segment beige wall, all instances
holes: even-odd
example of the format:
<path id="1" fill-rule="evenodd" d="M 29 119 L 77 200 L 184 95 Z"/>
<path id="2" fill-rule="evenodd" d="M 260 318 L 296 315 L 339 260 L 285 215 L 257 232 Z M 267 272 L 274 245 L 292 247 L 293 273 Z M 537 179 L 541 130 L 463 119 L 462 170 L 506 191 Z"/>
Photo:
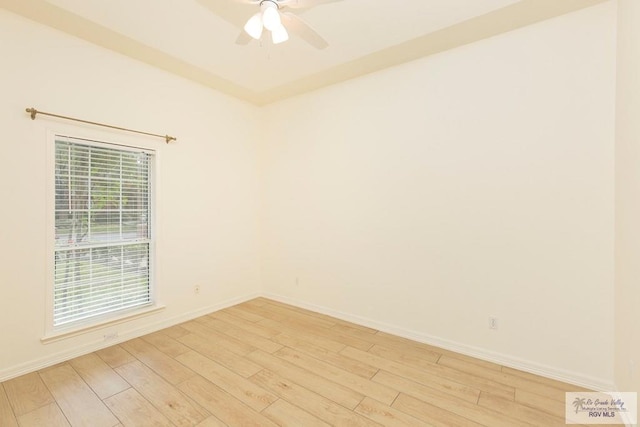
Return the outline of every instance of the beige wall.
<path id="1" fill-rule="evenodd" d="M 408 336 L 563 379 L 602 388 L 613 386 L 613 290 L 615 42 L 616 4 L 608 3 L 305 95 L 266 108 L 267 135 L 264 211 L 264 286 L 267 294 Z M 488 316 L 499 317 L 499 331 L 488 330 Z"/>
<path id="2" fill-rule="evenodd" d="M 620 0 L 618 12 L 618 55 L 617 94 L 616 147 L 615 157 L 616 165 L 616 226 L 615 231 L 616 243 L 615 247 L 616 255 L 616 316 L 615 320 L 616 340 L 615 373 L 616 385 L 620 391 L 640 391 L 640 198 L 640 2 L 633 0 Z"/>
<path id="3" fill-rule="evenodd" d="M 150 67 L 30 22 L 0 10 L 0 115 L 3 161 L 0 170 L 0 264 L 0 379 L 106 344 L 102 335 L 118 331 L 121 340 L 248 296 L 260 292 L 258 221 L 258 122 L 258 109 Z M 93 135 L 119 141 L 131 138 L 128 134 L 101 131 L 45 118 L 31 121 L 23 109 L 30 106 L 49 111 L 177 136 L 178 143 L 166 146 L 162 140 L 142 140 L 158 148 L 158 274 L 159 301 L 167 308 L 157 315 L 45 346 L 40 343 L 45 324 L 46 260 L 45 197 L 52 182 L 46 175 L 45 145 L 48 130 L 61 130 L 72 134 Z M 197 296 L 192 292 L 195 284 L 201 284 L 201 293 Z"/>

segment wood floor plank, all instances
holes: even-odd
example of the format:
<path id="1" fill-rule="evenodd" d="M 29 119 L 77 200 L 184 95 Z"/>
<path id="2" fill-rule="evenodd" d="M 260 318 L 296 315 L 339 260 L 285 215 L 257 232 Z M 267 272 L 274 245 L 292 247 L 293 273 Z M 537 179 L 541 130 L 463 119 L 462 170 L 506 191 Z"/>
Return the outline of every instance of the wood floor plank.
<path id="1" fill-rule="evenodd" d="M 264 370 L 251 377 L 252 381 L 278 395 L 279 397 L 319 418 L 330 425 L 361 427 L 374 425 L 379 426 L 381 425 L 366 418 L 347 409 L 333 400 L 325 397 L 297 384 L 289 379 L 279 376 L 275 373 L 269 370 Z"/>
<path id="2" fill-rule="evenodd" d="M 2 383 L 0 383 L 0 426 L 13 427 L 17 427 L 17 421 L 5 392 L 4 387 Z"/>
<path id="3" fill-rule="evenodd" d="M 266 318 L 277 322 L 286 324 L 324 338 L 333 340 L 342 344 L 367 351 L 373 344 L 369 342 L 342 332 L 330 329 L 336 323 L 332 321 L 321 322 L 311 315 L 304 314 L 280 307 L 269 305 L 255 309 L 254 311 Z"/>
<path id="4" fill-rule="evenodd" d="M 272 329 L 261 325 L 255 322 L 251 322 L 223 311 L 218 311 L 207 315 L 210 317 L 227 322 L 252 333 L 263 337 L 269 339 L 281 333 L 281 331 L 276 329 Z"/>
<path id="5" fill-rule="evenodd" d="M 443 355 L 447 355 L 470 363 L 478 365 L 482 367 L 496 371 L 501 371 L 502 366 L 492 362 L 490 362 L 473 357 L 445 350 L 439 350 Z M 434 351 L 438 351 L 438 348 L 432 347 Z"/>
<path id="6" fill-rule="evenodd" d="M 115 368 L 122 365 L 138 360 L 119 345 L 115 345 L 110 347 L 99 350 L 95 352 L 100 358 L 112 368 Z"/>
<path id="7" fill-rule="evenodd" d="M 21 427 L 69 427 L 71 426 L 59 407 L 55 403 L 51 403 L 40 408 L 18 417 L 18 422 Z"/>
<path id="8" fill-rule="evenodd" d="M 375 400 L 369 397 L 365 397 L 361 403 L 356 407 L 355 412 L 359 413 L 364 416 L 387 427 L 401 427 L 430 426 L 430 424 L 389 406 Z"/>
<path id="9" fill-rule="evenodd" d="M 440 359 L 441 354 L 425 350 L 419 350 L 411 348 L 387 347 L 375 343 L 369 350 L 370 353 L 377 355 L 381 357 L 396 361 L 418 368 L 426 367 L 430 368 Z"/>
<path id="10" fill-rule="evenodd" d="M 153 333 L 140 338 L 154 346 L 160 351 L 170 357 L 174 358 L 179 355 L 190 351 L 190 349 L 174 339 L 165 334 L 165 333 L 161 331 L 159 332 Z M 184 332 L 189 333 L 186 329 Z"/>
<path id="11" fill-rule="evenodd" d="M 391 341 L 381 333 L 378 331 L 372 333 L 358 329 L 351 325 L 346 325 L 338 324 L 331 328 L 331 330 L 344 336 L 348 336 L 358 340 L 361 344 L 357 346 L 354 346 L 347 343 L 347 345 L 364 350 L 368 350 L 363 343 L 368 343 L 369 349 L 376 345 L 380 345 L 390 347 L 398 346 L 405 350 L 411 349 L 410 346 L 402 344 L 401 342 Z M 424 354 L 429 351 L 424 348 L 412 348 L 416 351 L 420 350 Z M 436 357 L 440 355 L 437 353 Z"/>
<path id="12" fill-rule="evenodd" d="M 40 373 L 42 380 L 55 398 L 58 405 L 67 419 L 69 420 L 70 424 L 79 426 L 90 425 L 93 427 L 112 427 L 118 423 L 118 420 L 104 404 L 101 400 L 70 365 L 66 364 L 57 367 L 53 369 L 49 369 Z"/>
<path id="13" fill-rule="evenodd" d="M 465 401 L 475 403 L 479 397 L 480 389 L 469 385 L 459 378 L 453 379 L 439 376 L 430 372 L 426 372 L 365 352 L 355 349 L 347 348 L 343 354 L 358 360 L 377 366 L 380 370 L 373 378 L 374 381 L 382 383 L 397 388 L 389 382 L 386 383 L 381 381 L 381 377 L 386 375 L 387 372 L 401 378 L 407 379 L 412 382 L 417 382 L 434 390 L 451 395 Z"/>
<path id="14" fill-rule="evenodd" d="M 306 309 L 274 300 L 267 299 L 265 305 L 262 305 L 268 307 L 266 304 L 276 305 L 314 318 L 326 321 L 333 324 L 332 329 L 344 331 L 340 328 L 342 327 L 348 328 L 350 330 L 356 330 L 370 334 L 374 334 L 378 332 L 376 329 L 353 323 L 336 317 Z"/>
<path id="15" fill-rule="evenodd" d="M 95 353 L 91 353 L 68 361 L 70 364 L 82 378 L 102 400 L 127 389 L 131 386 L 125 381 L 110 367 L 100 358 Z"/>
<path id="16" fill-rule="evenodd" d="M 464 372 L 441 364 L 424 364 L 420 369 L 416 369 L 397 362 L 391 359 L 381 358 L 370 353 L 364 355 L 355 349 L 346 348 L 342 353 L 355 358 L 356 355 L 361 358 L 373 358 L 383 365 L 380 367 L 390 372 L 413 379 L 424 384 L 429 384 L 439 381 L 439 378 L 447 380 L 446 386 L 450 382 L 461 384 L 465 384 L 474 388 L 491 393 L 499 397 L 512 400 L 514 399 L 515 387 L 485 377 L 474 375 L 468 372 Z M 502 374 L 496 371 L 497 376 Z M 443 355 L 438 361 L 442 360 Z"/>
<path id="17" fill-rule="evenodd" d="M 322 313 L 313 311 L 275 300 L 267 299 L 263 307 L 268 308 L 272 306 L 277 306 L 284 310 L 285 313 L 295 312 L 306 317 L 301 318 L 309 320 L 309 316 L 312 321 L 318 320 L 324 323 L 324 326 L 332 329 L 341 326 L 350 327 L 354 329 L 372 334 L 376 333 L 377 330 L 370 328 L 337 318 L 337 317 Z"/>
<path id="18" fill-rule="evenodd" d="M 415 397 L 424 402 L 485 425 L 493 427 L 508 427 L 525 426 L 528 424 L 515 419 L 486 408 L 478 406 L 475 402 L 470 402 L 459 399 L 447 394 L 442 393 L 428 387 L 413 388 L 410 391 L 406 379 L 381 371 L 374 379 L 388 385 L 405 390 L 403 387 L 407 387 L 406 392 L 411 394 Z"/>
<path id="19" fill-rule="evenodd" d="M 321 321 L 325 321 L 324 325 L 329 328 L 336 324 L 339 320 L 333 317 L 329 316 L 325 314 L 319 313 L 282 302 L 276 300 L 265 298 L 262 305 L 256 307 L 263 308 L 274 311 L 272 310 L 275 308 L 286 310 L 290 310 L 298 314 L 305 316 L 310 316 Z M 300 320 L 305 321 L 305 319 L 303 318 Z M 284 311 L 286 316 L 287 311 Z M 310 319 L 306 320 L 314 321 Z"/>
<path id="20" fill-rule="evenodd" d="M 222 311 L 241 318 L 251 322 L 258 322 L 264 319 L 264 318 L 256 314 L 251 312 L 251 310 L 247 310 L 246 308 L 239 305 L 223 309 L 225 310 Z"/>
<path id="21" fill-rule="evenodd" d="M 520 389 L 516 389 L 515 394 L 515 401 L 521 404 L 546 413 L 557 416 L 564 413 L 565 409 L 565 402 L 543 396 Z"/>
<path id="22" fill-rule="evenodd" d="M 202 377 L 196 376 L 180 384 L 179 387 L 183 392 L 191 396 L 197 402 L 212 413 L 217 418 L 230 426 L 257 427 L 274 427 L 277 425 L 260 413 L 255 411 L 237 399 Z"/>
<path id="23" fill-rule="evenodd" d="M 209 416 L 204 420 L 200 423 L 195 426 L 196 427 L 227 427 L 227 424 L 224 423 L 215 417 L 213 416 Z"/>
<path id="24" fill-rule="evenodd" d="M 197 374 L 195 372 L 176 361 L 142 339 L 134 339 L 121 344 L 121 346 L 139 360 L 152 369 L 170 383 L 176 385 Z"/>
<path id="25" fill-rule="evenodd" d="M 405 393 L 421 399 L 424 395 L 429 396 L 434 392 L 439 393 L 443 396 L 446 396 L 470 403 L 476 404 L 480 394 L 480 390 L 469 388 L 465 385 L 442 386 L 439 382 L 430 382 L 426 384 L 382 370 L 381 370 L 373 377 L 373 381 L 393 387 Z"/>
<path id="26" fill-rule="evenodd" d="M 198 371 L 200 375 L 253 409 L 259 412 L 264 409 L 277 400 L 276 396 L 255 385 L 253 382 L 196 352 L 191 351 L 177 357 L 178 361 L 191 368 Z"/>
<path id="27" fill-rule="evenodd" d="M 435 405 L 430 404 L 408 395 L 401 393 L 393 404 L 393 408 L 403 412 L 434 426 L 439 427 L 493 427 L 480 424 L 467 418 L 448 411 Z"/>
<path id="28" fill-rule="evenodd" d="M 364 339 L 368 335 L 375 335 L 379 330 L 371 328 L 365 326 L 359 325 L 352 323 L 338 320 L 338 322 L 332 328 L 332 329 L 351 334 L 360 337 Z"/>
<path id="29" fill-rule="evenodd" d="M 271 340 L 255 334 L 244 329 L 215 318 L 204 316 L 195 320 L 200 322 L 218 332 L 235 339 L 245 344 L 251 348 L 251 351 L 256 348 L 272 354 L 284 346 Z"/>
<path id="30" fill-rule="evenodd" d="M 336 317 L 302 308 L 287 304 L 274 300 L 267 300 L 267 303 L 262 307 L 269 307 L 267 304 L 275 305 L 302 314 L 324 321 L 328 324 L 334 324 L 329 328 L 334 328 L 340 326 L 349 326 L 362 331 L 367 331 L 371 333 L 378 332 L 374 329 L 342 320 Z"/>
<path id="31" fill-rule="evenodd" d="M 306 313 L 322 319 L 327 320 L 335 324 L 330 328 L 341 332 L 356 331 L 362 332 L 370 334 L 375 334 L 379 331 L 373 328 L 358 324 L 325 314 L 315 312 L 297 307 L 293 306 L 287 306 L 294 310 Z"/>
<path id="32" fill-rule="evenodd" d="M 398 391 L 392 388 L 361 377 L 322 361 L 313 357 L 287 347 L 285 347 L 273 354 L 284 360 L 286 360 L 302 368 L 315 372 L 321 372 L 323 377 L 336 383 L 340 384 L 366 396 L 369 396 L 385 404 L 390 405 L 398 395 Z"/>
<path id="33" fill-rule="evenodd" d="M 179 341 L 192 349 L 224 366 L 246 378 L 260 371 L 262 368 L 258 365 L 247 359 L 240 357 L 236 354 L 222 347 L 215 343 L 195 334 L 189 334 L 177 339 Z"/>
<path id="34" fill-rule="evenodd" d="M 257 306 L 264 306 L 267 302 L 271 301 L 270 299 L 263 297 L 259 296 L 259 297 L 254 298 L 244 302 L 243 304 Z"/>
<path id="35" fill-rule="evenodd" d="M 191 426 L 204 420 L 205 416 L 181 393 L 177 387 L 171 384 L 155 372 L 140 361 L 136 361 L 116 368 L 117 372 L 160 412 L 173 423 L 179 426 Z"/>
<path id="36" fill-rule="evenodd" d="M 438 365 L 445 366 L 452 369 L 478 377 L 484 378 L 497 383 L 531 392 L 553 399 L 564 402 L 565 396 L 565 390 L 554 387 L 539 381 L 534 381 L 525 377 L 512 375 L 501 371 L 497 371 L 483 367 L 465 360 L 444 355 L 438 360 Z M 485 391 L 491 392 L 489 389 Z"/>
<path id="37" fill-rule="evenodd" d="M 501 371 L 503 370 L 496 370 L 492 368 L 488 368 L 484 366 L 462 358 L 453 356 L 444 353 L 439 359 L 437 363 L 438 365 L 445 366 L 471 374 L 488 378 L 505 378 L 508 376 Z"/>
<path id="38" fill-rule="evenodd" d="M 320 420 L 320 419 L 298 407 L 293 405 L 282 399 L 278 399 L 278 400 L 262 411 L 263 415 L 275 422 L 278 426 L 285 427 L 314 426 L 315 427 L 330 427 L 330 425 Z"/>
<path id="39" fill-rule="evenodd" d="M 336 321 L 335 319 L 305 310 L 301 310 L 280 302 L 270 300 L 260 309 L 268 310 L 272 313 L 279 313 L 285 317 L 285 318 L 294 320 L 298 323 L 306 323 L 325 328 L 330 328 L 336 325 Z M 263 311 L 260 310 L 259 313 Z"/>
<path id="40" fill-rule="evenodd" d="M 130 388 L 106 399 L 105 403 L 120 420 L 125 427 L 136 427 L 140 426 L 159 427 L 172 427 L 173 425 L 170 421 L 133 388 Z"/>
<path id="41" fill-rule="evenodd" d="M 335 352 L 328 350 L 313 343 L 288 334 L 281 334 L 272 338 L 273 340 L 283 345 L 300 351 L 340 368 L 367 379 L 371 379 L 379 369 L 370 365 L 361 362 Z"/>
<path id="42" fill-rule="evenodd" d="M 195 334 L 210 340 L 214 341 L 228 350 L 240 356 L 244 356 L 250 353 L 256 349 L 256 347 L 245 343 L 233 337 L 219 332 L 204 323 L 212 320 L 206 316 L 203 317 L 186 323 L 181 326 L 186 329 Z"/>
<path id="43" fill-rule="evenodd" d="M 545 427 L 566 427 L 565 418 L 556 417 L 513 401 L 502 399 L 487 393 L 481 393 L 478 405 L 487 408 L 506 414 L 514 418 L 536 426 Z"/>
<path id="44" fill-rule="evenodd" d="M 556 388 L 562 390 L 566 392 L 586 392 L 591 391 L 586 388 L 567 383 L 533 374 L 519 370 L 502 366 L 502 372 L 510 376 L 520 377 L 527 380 L 540 383 L 544 385 Z"/>
<path id="45" fill-rule="evenodd" d="M 350 409 L 354 409 L 359 403 L 363 399 L 364 395 L 349 388 L 326 379 L 321 373 L 315 373 L 299 367 L 294 364 L 262 351 L 258 350 L 248 355 L 249 359 L 267 369 L 290 380 L 299 384 L 304 384 L 306 388 L 320 395 L 330 399 Z"/>
<path id="46" fill-rule="evenodd" d="M 310 318 L 300 316 L 296 313 L 292 314 L 279 310 L 276 306 L 268 304 L 262 307 L 253 307 L 249 308 L 241 306 L 237 306 L 238 309 L 259 317 L 260 321 L 267 320 L 299 327 L 300 328 L 313 328 L 317 327 L 323 329 L 328 329 L 334 324 L 328 323 L 324 325 L 316 323 Z"/>
<path id="47" fill-rule="evenodd" d="M 353 324 L 346 324 L 338 323 L 331 328 L 331 331 L 342 334 L 342 335 L 349 336 L 368 343 L 371 345 L 383 343 L 386 341 L 378 335 L 376 330 L 362 329 Z"/>
<path id="48" fill-rule="evenodd" d="M 37 372 L 33 372 L 7 381 L 3 383 L 7 397 L 16 417 L 20 416 L 39 408 L 56 402 L 54 398 L 44 384 Z"/>
<path id="49" fill-rule="evenodd" d="M 332 330 L 328 330 L 315 326 L 317 327 L 307 327 L 308 330 L 315 334 L 325 338 L 333 340 L 345 345 L 365 351 L 369 350 L 373 345 L 373 344 L 367 341 L 350 335 L 346 333 L 338 332 Z"/>
<path id="50" fill-rule="evenodd" d="M 277 329 L 288 335 L 295 336 L 308 342 L 312 342 L 316 345 L 337 353 L 346 347 L 346 345 L 335 340 L 318 335 L 306 329 L 306 328 L 291 324 L 278 322 L 271 319 L 263 319 L 258 324 L 263 325 L 270 328 Z"/>
<path id="51" fill-rule="evenodd" d="M 158 331 L 168 336 L 171 338 L 176 339 L 189 333 L 190 332 L 186 330 L 179 325 L 174 325 L 174 326 Z"/>
<path id="52" fill-rule="evenodd" d="M 378 343 L 384 346 L 390 346 L 399 345 L 403 348 L 411 348 L 423 351 L 429 351 L 458 358 L 496 371 L 502 371 L 502 366 L 497 364 L 457 353 L 427 344 L 418 342 L 402 337 L 380 331 L 376 333 L 379 340 Z"/>

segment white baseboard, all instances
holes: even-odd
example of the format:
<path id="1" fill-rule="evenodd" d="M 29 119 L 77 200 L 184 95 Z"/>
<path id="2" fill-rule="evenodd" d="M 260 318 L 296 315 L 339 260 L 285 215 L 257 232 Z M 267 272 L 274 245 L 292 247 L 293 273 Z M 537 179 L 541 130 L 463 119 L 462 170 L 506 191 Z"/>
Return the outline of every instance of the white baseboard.
<path id="1" fill-rule="evenodd" d="M 51 366 L 104 348 L 151 333 L 214 312 L 255 298 L 261 296 L 261 293 L 252 293 L 247 295 L 226 300 L 212 305 L 158 321 L 151 322 L 145 326 L 119 332 L 118 337 L 112 340 L 106 341 L 103 339 L 96 340 L 82 345 L 38 359 L 32 360 L 0 371 L 0 382 L 4 381 Z"/>
<path id="2" fill-rule="evenodd" d="M 331 316 L 343 320 L 430 345 L 505 366 L 589 389 L 599 391 L 608 391 L 615 390 L 614 384 L 601 379 L 549 366 L 476 347 L 415 331 L 367 318 L 339 311 L 272 293 L 263 293 L 263 297 Z"/>

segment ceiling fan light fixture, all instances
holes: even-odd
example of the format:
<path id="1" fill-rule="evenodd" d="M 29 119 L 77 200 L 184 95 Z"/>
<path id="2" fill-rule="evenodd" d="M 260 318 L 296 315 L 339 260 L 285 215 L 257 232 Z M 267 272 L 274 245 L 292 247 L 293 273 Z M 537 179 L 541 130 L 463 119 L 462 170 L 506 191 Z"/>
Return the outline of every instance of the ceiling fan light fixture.
<path id="1" fill-rule="evenodd" d="M 272 30 L 272 38 L 273 44 L 277 44 L 282 43 L 288 40 L 289 36 L 287 31 L 283 25 L 282 24 Z"/>
<path id="2" fill-rule="evenodd" d="M 278 9 L 278 5 L 274 2 L 270 0 L 266 0 L 261 3 L 262 15 L 262 22 L 265 28 L 271 31 L 282 25 L 280 15 Z"/>
<path id="3" fill-rule="evenodd" d="M 262 13 L 258 12 L 250 18 L 244 26 L 244 30 L 254 39 L 259 40 L 261 37 L 263 30 L 263 22 Z"/>

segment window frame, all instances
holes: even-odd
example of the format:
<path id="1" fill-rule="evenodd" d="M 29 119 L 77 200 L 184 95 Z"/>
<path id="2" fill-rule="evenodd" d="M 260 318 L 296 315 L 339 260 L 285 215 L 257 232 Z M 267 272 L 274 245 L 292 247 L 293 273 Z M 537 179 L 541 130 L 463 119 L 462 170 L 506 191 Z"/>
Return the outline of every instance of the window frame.
<path id="1" fill-rule="evenodd" d="M 165 308 L 158 303 L 157 279 L 156 274 L 157 268 L 157 206 L 156 195 L 158 184 L 157 166 L 158 162 L 158 151 L 149 144 L 145 143 L 142 138 L 115 138 L 111 135 L 104 135 L 97 132 L 86 134 L 78 130 L 60 131 L 53 131 L 49 130 L 46 140 L 47 171 L 46 176 L 46 248 L 47 265 L 45 301 L 45 331 L 41 340 L 44 344 L 51 342 L 132 320 L 136 318 L 149 315 Z M 149 193 L 150 213 L 148 220 L 149 246 L 149 302 L 143 305 L 124 309 L 102 314 L 85 319 L 58 326 L 54 326 L 55 253 L 56 249 L 55 240 L 55 162 L 56 140 L 64 140 L 99 147 L 103 147 L 128 151 L 142 151 L 151 155 L 149 162 L 149 175 L 150 189 Z"/>

